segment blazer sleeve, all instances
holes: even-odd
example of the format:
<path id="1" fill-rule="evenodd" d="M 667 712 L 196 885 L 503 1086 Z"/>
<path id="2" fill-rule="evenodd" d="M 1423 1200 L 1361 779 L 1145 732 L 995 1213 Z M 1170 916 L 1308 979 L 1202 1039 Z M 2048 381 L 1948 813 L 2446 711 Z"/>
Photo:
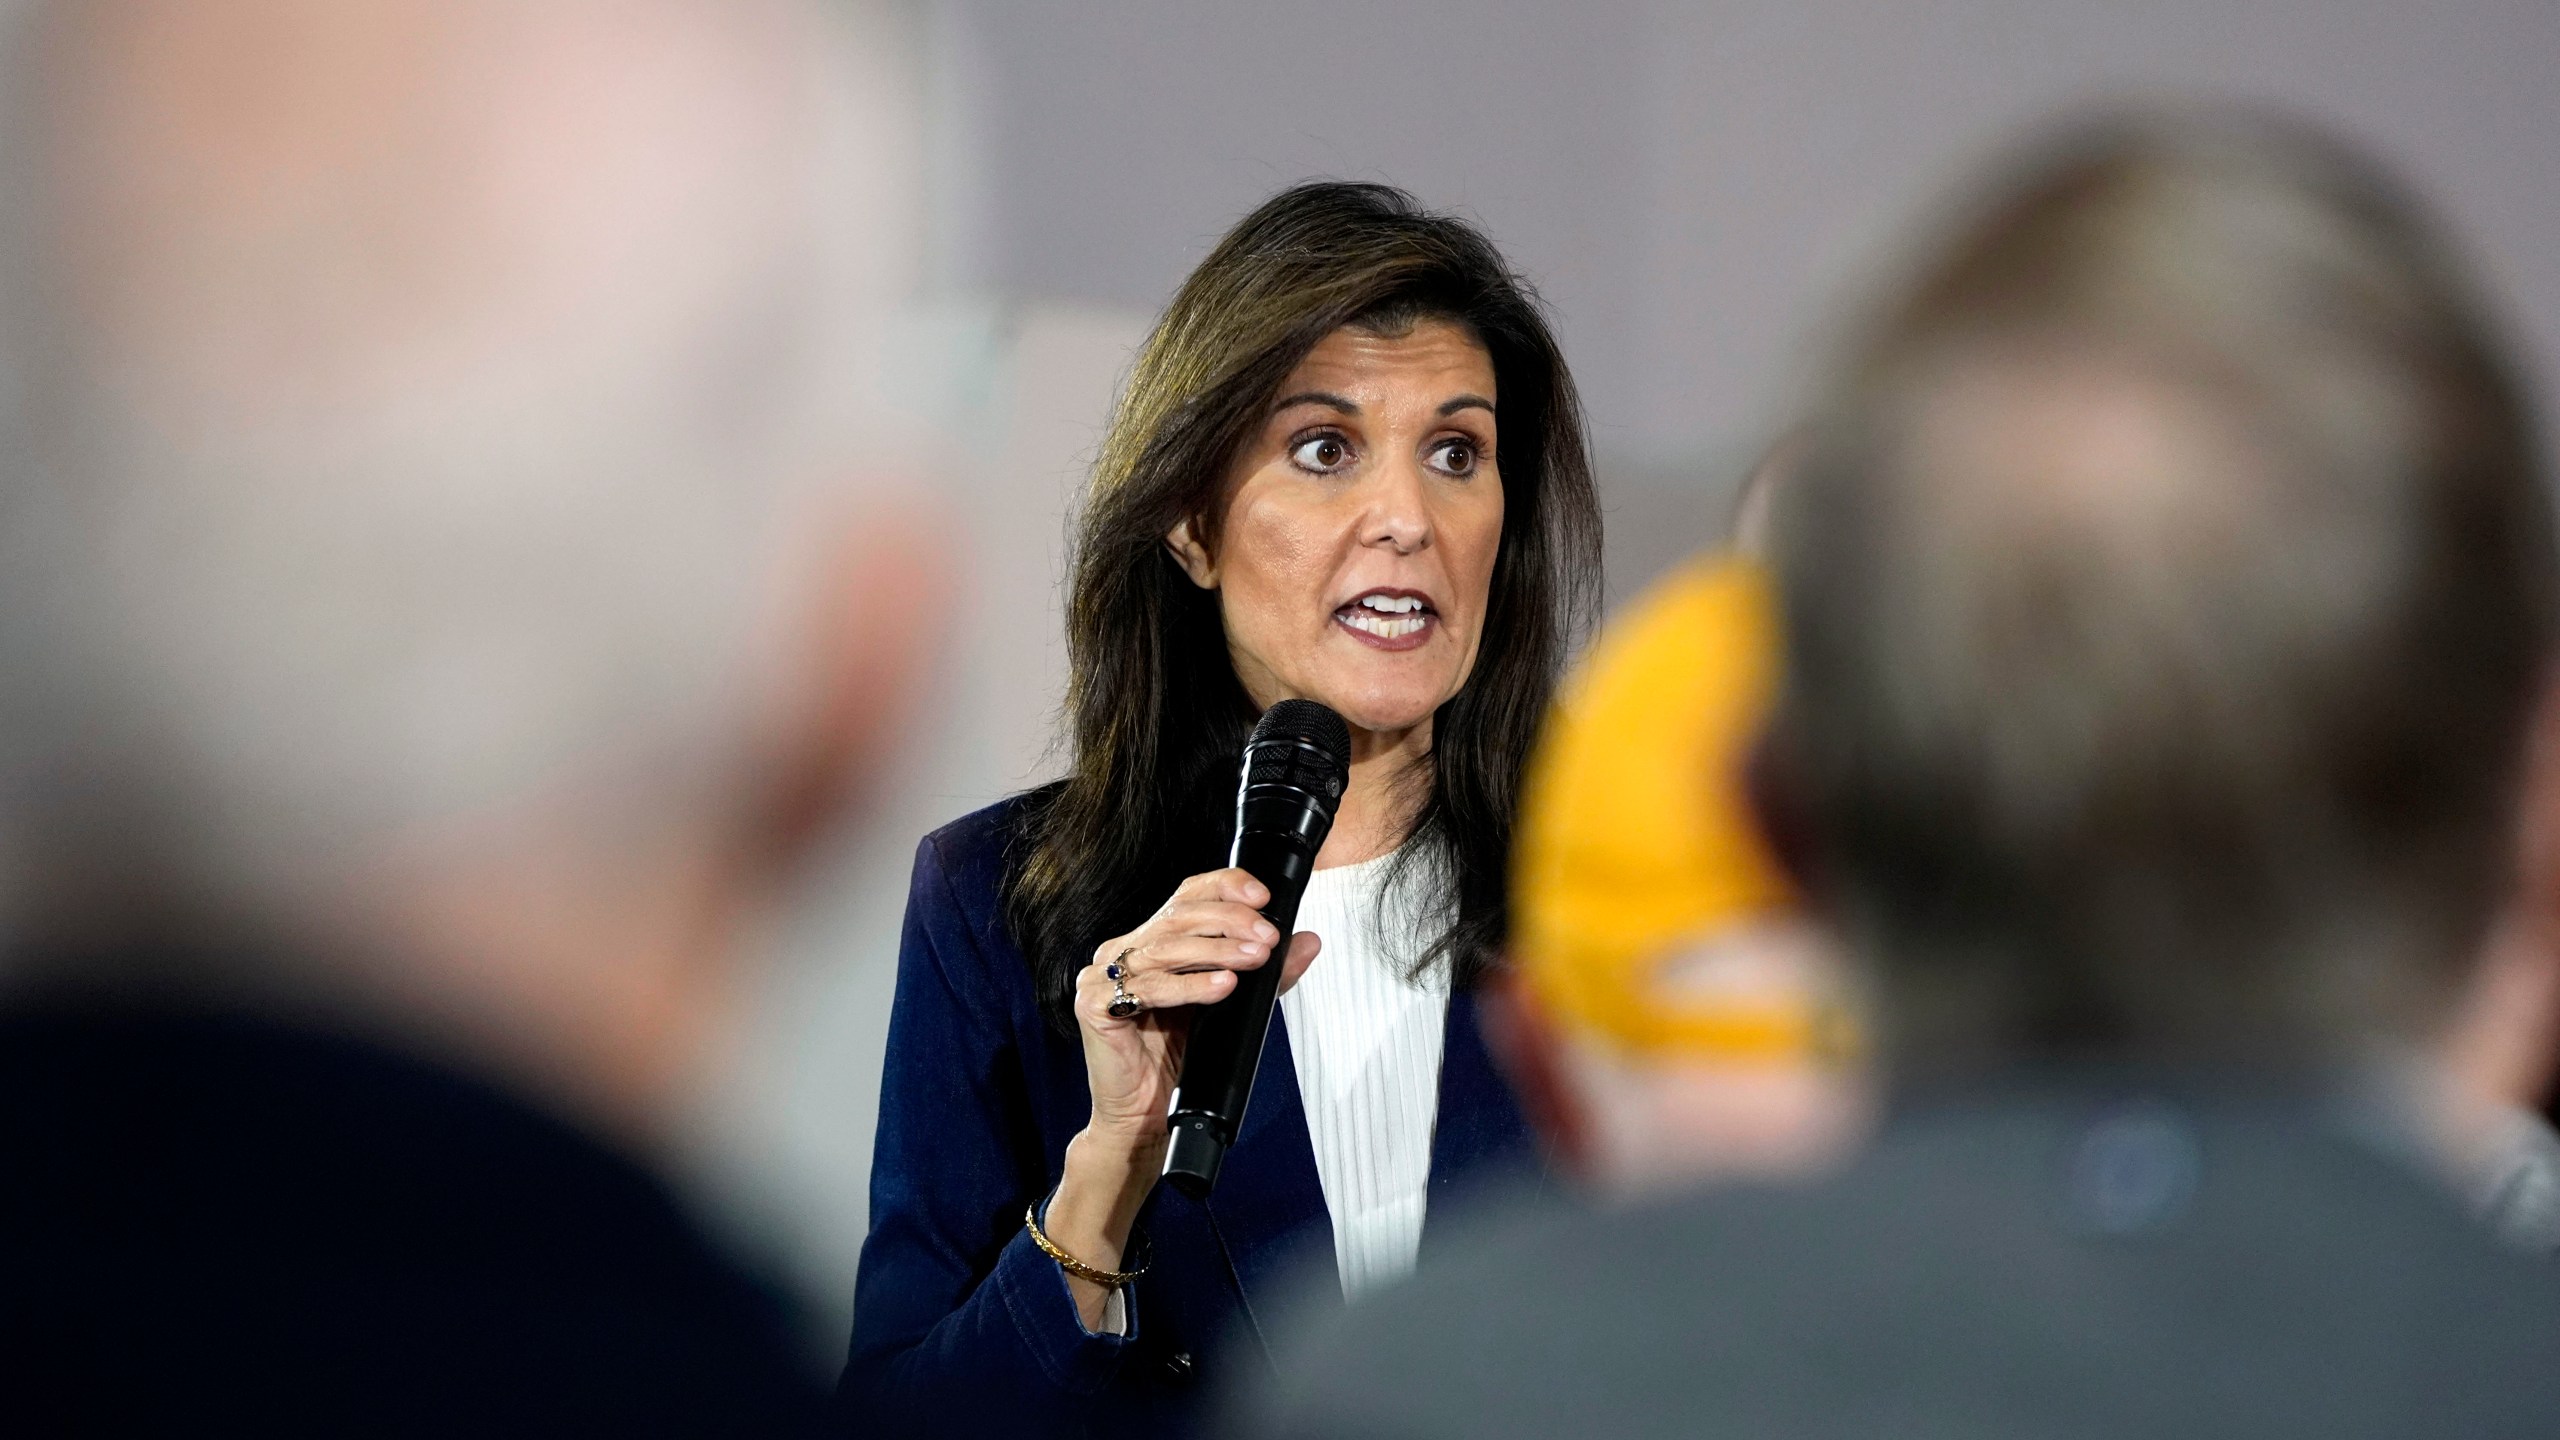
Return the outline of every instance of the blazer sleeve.
<path id="1" fill-rule="evenodd" d="M 1061 1269 L 1030 1241 L 1022 1214 L 1053 1187 L 1005 999 L 1031 983 L 1018 962 L 996 975 L 934 836 L 919 848 L 905 920 L 885 1063 L 871 1180 L 870 1227 L 860 1260 L 850 1355 L 839 1389 L 847 1418 L 861 1433 L 892 1419 L 907 1421 L 904 1433 L 939 1433 L 964 1417 L 990 1424 L 1025 1421 L 1041 1432 L 1084 1410 L 1110 1386 L 1139 1331 L 1134 1296 L 1122 1336 L 1086 1332 Z M 991 915 L 995 898 L 974 896 Z"/>

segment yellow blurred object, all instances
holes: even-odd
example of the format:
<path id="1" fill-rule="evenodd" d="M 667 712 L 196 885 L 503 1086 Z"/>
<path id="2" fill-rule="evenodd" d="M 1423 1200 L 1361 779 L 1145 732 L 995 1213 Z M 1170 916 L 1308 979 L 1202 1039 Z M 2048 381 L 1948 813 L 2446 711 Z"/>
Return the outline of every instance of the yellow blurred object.
<path id="1" fill-rule="evenodd" d="M 1558 1020 L 1632 1051 L 1766 1062 L 1834 1061 L 1848 1056 L 1853 1039 L 1835 988 L 1803 967 L 1754 968 L 1751 953 L 1762 940 L 1796 935 L 1791 889 L 1761 835 L 1746 795 L 1744 766 L 1775 697 L 1781 650 L 1773 586 L 1762 567 L 1746 558 L 1718 556 L 1693 561 L 1657 585 L 1612 625 L 1570 680 L 1531 765 L 1515 873 L 1514 958 L 1539 1003 Z M 1702 960 L 1739 959 L 1755 976 L 1741 986 L 1700 986 L 1673 978 Z"/>

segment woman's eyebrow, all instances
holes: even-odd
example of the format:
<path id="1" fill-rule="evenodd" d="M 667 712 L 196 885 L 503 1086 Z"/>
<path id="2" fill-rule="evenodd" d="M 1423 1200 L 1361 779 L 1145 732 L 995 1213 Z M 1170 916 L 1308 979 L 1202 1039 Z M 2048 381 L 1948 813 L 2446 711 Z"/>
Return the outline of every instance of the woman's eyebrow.
<path id="1" fill-rule="evenodd" d="M 1493 414 L 1496 407 L 1490 399 L 1470 393 L 1457 396 L 1443 403 L 1438 409 L 1438 415 L 1446 417 L 1465 409 L 1480 409 Z"/>
<path id="2" fill-rule="evenodd" d="M 1272 408 L 1275 413 L 1302 404 L 1315 404 L 1325 406 L 1347 415 L 1359 415 L 1359 406 L 1346 398 L 1332 392 L 1306 391 L 1284 397 L 1276 402 Z"/>

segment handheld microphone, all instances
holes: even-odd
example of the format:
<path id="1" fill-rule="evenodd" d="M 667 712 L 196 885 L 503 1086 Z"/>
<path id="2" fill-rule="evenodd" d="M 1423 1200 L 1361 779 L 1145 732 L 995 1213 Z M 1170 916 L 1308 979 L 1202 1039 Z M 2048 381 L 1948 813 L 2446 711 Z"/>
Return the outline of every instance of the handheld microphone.
<path id="1" fill-rule="evenodd" d="M 1317 702 L 1291 698 L 1265 711 L 1246 746 L 1237 802 L 1237 823 L 1228 863 L 1253 875 L 1270 893 L 1261 913 L 1279 933 L 1269 961 L 1240 975 L 1228 997 L 1196 1010 L 1188 1035 L 1181 1075 L 1171 1101 L 1169 1146 L 1163 1176 L 1194 1200 L 1207 1197 L 1244 1116 L 1262 1054 L 1298 906 L 1348 780 L 1350 745 L 1347 725 L 1337 713 Z"/>

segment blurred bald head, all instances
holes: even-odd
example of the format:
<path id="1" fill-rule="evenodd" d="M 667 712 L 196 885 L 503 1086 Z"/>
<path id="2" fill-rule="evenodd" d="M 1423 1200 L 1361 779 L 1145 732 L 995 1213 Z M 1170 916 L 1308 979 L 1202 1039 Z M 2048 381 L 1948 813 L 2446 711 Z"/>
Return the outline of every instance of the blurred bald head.
<path id="1" fill-rule="evenodd" d="M 2427 1026 L 2472 956 L 2508 877 L 2516 788 L 2554 634 L 2554 543 L 2530 415 L 2468 282 L 2417 209 L 2360 161 L 2321 139 L 2256 119 L 2135 123 L 2085 133 L 2013 173 L 1885 302 L 1839 375 L 1801 473 L 1775 497 L 1792 669 L 1772 741 L 1773 770 L 1798 800 L 1817 895 L 1879 967 L 1906 1057 L 1941 1063 L 1967 1052 L 2350 1047 Z"/>
<path id="2" fill-rule="evenodd" d="M 792 209 L 809 201 L 818 74 L 806 59 L 807 14 L 772 3 L 505 4 L 502 0 L 333 6 L 306 0 L 251 0 L 234 6 L 110 2 L 51 11 L 35 51 L 58 242 L 75 271 L 77 317 L 107 364 L 142 368 L 180 398 L 208 406 L 335 408 L 379 401 L 383 390 L 446 380 L 453 361 L 482 366 L 499 348 L 585 325 L 664 325 L 687 308 L 737 300 L 735 271 L 765 269 L 807 240 Z"/>
<path id="3" fill-rule="evenodd" d="M 42 911 L 139 888 L 254 906 L 332 884 L 420 828 L 504 806 L 611 807 L 626 826 L 737 802 L 791 681 L 785 656 L 819 524 L 847 506 L 827 490 L 875 427 L 863 388 L 881 312 L 903 286 L 915 243 L 914 106 L 891 16 L 777 0 L 238 0 L 95 0 L 36 9 L 16 37 L 7 138 L 6 471 L 0 475 L 1 816 L 29 870 L 20 905 Z"/>

